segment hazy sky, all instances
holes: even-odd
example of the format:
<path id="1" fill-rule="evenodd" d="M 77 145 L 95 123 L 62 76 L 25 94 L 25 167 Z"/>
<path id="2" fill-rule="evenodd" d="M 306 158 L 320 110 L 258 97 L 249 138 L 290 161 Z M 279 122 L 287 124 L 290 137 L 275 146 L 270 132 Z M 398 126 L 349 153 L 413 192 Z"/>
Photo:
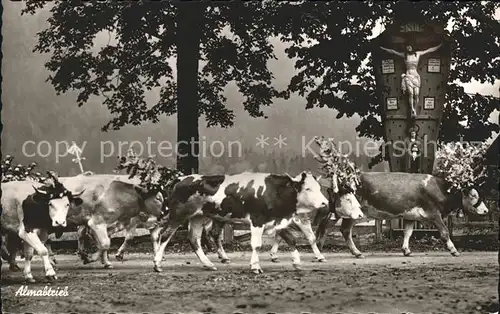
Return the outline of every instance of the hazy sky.
<path id="1" fill-rule="evenodd" d="M 36 42 L 35 34 L 46 25 L 47 11 L 33 16 L 20 16 L 20 11 L 24 4 L 8 1 L 2 1 L 4 6 L 2 34 L 3 38 L 3 62 L 2 66 L 3 84 L 3 104 L 2 121 L 4 125 L 2 136 L 2 150 L 4 154 L 11 153 L 21 160 L 21 147 L 24 142 L 30 140 L 38 141 L 47 140 L 52 143 L 58 140 L 74 140 L 78 143 L 88 141 L 87 159 L 94 159 L 98 157 L 88 155 L 88 152 L 99 147 L 99 140 L 138 140 L 145 141 L 149 136 L 158 141 L 163 140 L 176 141 L 176 116 L 162 118 L 159 124 L 146 123 L 138 127 L 128 126 L 118 131 L 113 131 L 103 134 L 98 130 L 108 121 L 110 116 L 97 97 L 80 109 L 76 105 L 76 93 L 71 92 L 57 97 L 52 86 L 45 81 L 49 73 L 42 65 L 48 60 L 48 56 L 31 52 Z M 305 99 L 295 96 L 288 100 L 277 100 L 272 107 L 264 109 L 269 119 L 251 119 L 242 108 L 242 99 L 234 85 L 226 88 L 229 108 L 234 109 L 236 114 L 235 127 L 230 129 L 213 128 L 207 129 L 201 120 L 200 135 L 206 136 L 207 140 L 241 140 L 245 146 L 259 149 L 255 144 L 255 138 L 261 134 L 272 138 L 281 134 L 287 137 L 288 145 L 284 148 L 300 152 L 301 144 L 301 137 L 310 138 L 316 135 L 332 136 L 341 140 L 353 140 L 356 136 L 355 128 L 360 120 L 358 116 L 348 119 L 337 119 L 335 110 L 317 108 L 305 110 Z M 287 58 L 283 51 L 283 47 L 278 45 L 277 50 L 278 60 L 273 61 L 270 65 L 276 76 L 276 83 L 280 88 L 285 87 L 294 72 L 293 61 Z M 500 80 L 494 86 L 473 82 L 466 85 L 467 92 L 498 95 Z M 265 149 L 283 151 L 273 146 Z M 54 160 L 44 160 L 49 165 L 53 164 Z M 69 157 L 62 163 L 71 164 Z M 375 28 L 374 35 L 381 31 Z M 110 164 L 115 165 L 115 159 Z M 495 119 L 498 123 L 498 114 Z"/>

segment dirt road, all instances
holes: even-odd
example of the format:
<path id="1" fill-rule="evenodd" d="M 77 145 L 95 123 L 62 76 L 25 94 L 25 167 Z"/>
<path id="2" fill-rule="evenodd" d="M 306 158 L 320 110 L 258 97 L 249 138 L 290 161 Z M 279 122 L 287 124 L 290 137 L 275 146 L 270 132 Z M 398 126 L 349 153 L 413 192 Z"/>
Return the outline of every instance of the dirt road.
<path id="1" fill-rule="evenodd" d="M 360 260 L 344 253 L 326 254 L 327 263 L 312 262 L 312 254 L 302 254 L 303 271 L 293 271 L 290 254 L 284 253 L 280 254 L 281 263 L 270 263 L 268 252 L 260 254 L 264 274 L 252 275 L 249 271 L 250 252 L 229 253 L 233 263 L 226 265 L 216 263 L 218 271 L 204 271 L 194 254 L 168 254 L 163 262 L 164 272 L 160 274 L 152 272 L 152 256 L 147 254 L 130 254 L 125 262 L 114 261 L 114 270 L 104 270 L 100 264 L 82 265 L 75 255 L 58 255 L 58 281 L 52 284 L 53 289 L 68 286 L 69 297 L 29 297 L 15 296 L 17 290 L 24 284 L 22 273 L 9 272 L 6 265 L 2 265 L 2 299 L 4 312 L 95 313 L 166 313 L 170 312 L 255 313 L 283 312 L 345 313 L 488 313 L 498 306 L 497 286 L 498 282 L 498 264 L 496 252 L 465 252 L 457 259 L 445 252 L 416 253 L 410 258 L 397 253 L 376 253 Z M 35 260 L 32 273 L 39 282 L 28 286 L 32 289 L 43 289 L 47 284 L 43 276 L 41 260 Z M 211 260 L 216 261 L 216 256 L 210 255 Z"/>

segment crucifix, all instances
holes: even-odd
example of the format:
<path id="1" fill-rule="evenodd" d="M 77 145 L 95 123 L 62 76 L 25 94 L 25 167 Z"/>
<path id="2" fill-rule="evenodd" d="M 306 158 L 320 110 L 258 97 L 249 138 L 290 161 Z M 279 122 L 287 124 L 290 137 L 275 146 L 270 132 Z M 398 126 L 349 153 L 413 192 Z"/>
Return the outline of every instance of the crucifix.
<path id="1" fill-rule="evenodd" d="M 402 52 L 396 51 L 392 49 L 381 47 L 380 48 L 385 51 L 398 56 L 404 58 L 405 63 L 406 67 L 406 72 L 402 76 L 401 83 L 401 87 L 403 94 L 408 94 L 408 98 L 411 111 L 411 116 L 414 117 L 416 116 L 416 109 L 415 109 L 419 102 L 419 96 L 421 84 L 420 76 L 417 70 L 418 65 L 421 56 L 438 50 L 443 44 L 438 45 L 422 51 L 413 51 L 413 47 L 409 45 L 406 46 L 406 51 Z"/>

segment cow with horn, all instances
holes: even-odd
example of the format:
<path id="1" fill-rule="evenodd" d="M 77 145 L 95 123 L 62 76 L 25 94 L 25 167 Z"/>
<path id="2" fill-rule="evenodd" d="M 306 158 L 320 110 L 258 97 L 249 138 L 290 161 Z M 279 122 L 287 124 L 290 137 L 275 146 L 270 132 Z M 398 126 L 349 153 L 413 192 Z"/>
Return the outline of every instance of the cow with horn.
<path id="1" fill-rule="evenodd" d="M 56 173 L 49 171 L 44 184 L 30 181 L 13 181 L 2 184 L 2 193 L 1 202 L 3 210 L 1 215 L 2 235 L 13 242 L 18 237 L 24 241 L 24 252 L 25 258 L 24 273 L 25 279 L 29 282 L 34 282 L 33 276 L 31 272 L 31 261 L 34 251 L 41 256 L 44 264 L 45 274 L 48 279 L 52 280 L 56 279 L 56 275 L 48 255 L 48 250 L 44 244 L 48 237 L 49 229 L 66 228 L 68 212 L 72 209 L 77 209 L 82 203 L 81 197 L 83 190 L 78 193 L 72 193 L 61 183 Z M 11 269 L 15 262 L 15 258 L 18 246 L 12 248 L 12 252 L 7 257 L 4 251 L 5 247 L 2 248 L 2 256 L 10 259 Z"/>

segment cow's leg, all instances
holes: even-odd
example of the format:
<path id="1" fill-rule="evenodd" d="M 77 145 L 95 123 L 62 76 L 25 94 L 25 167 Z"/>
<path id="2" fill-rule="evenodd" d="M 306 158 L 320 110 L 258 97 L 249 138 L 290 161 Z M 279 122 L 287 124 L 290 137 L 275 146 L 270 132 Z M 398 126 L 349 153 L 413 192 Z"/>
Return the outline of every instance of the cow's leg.
<path id="1" fill-rule="evenodd" d="M 218 270 L 214 265 L 208 258 L 205 254 L 202 248 L 201 243 L 201 239 L 204 227 L 204 223 L 206 222 L 206 218 L 202 216 L 197 216 L 199 217 L 194 217 L 190 219 L 188 226 L 189 240 L 192 248 L 195 253 L 205 268 L 211 270 Z"/>
<path id="2" fill-rule="evenodd" d="M 56 268 L 55 266 L 57 263 L 57 259 L 56 261 L 55 255 L 51 248 L 52 241 L 49 239 L 46 240 L 45 245 L 47 248 L 49 256 L 49 258 L 53 267 Z"/>
<path id="3" fill-rule="evenodd" d="M 112 264 L 107 257 L 107 251 L 109 250 L 111 241 L 108 234 L 107 229 L 107 223 L 95 223 L 94 219 L 92 218 L 88 221 L 88 225 L 94 233 L 98 243 L 99 248 L 99 252 L 97 253 L 97 257 L 101 256 L 101 259 L 104 265 L 104 268 L 108 269 L 113 268 Z M 91 259 L 94 260 L 94 254 Z M 104 257 L 104 253 L 106 256 Z"/>
<path id="4" fill-rule="evenodd" d="M 26 232 L 22 226 L 18 234 L 20 238 L 25 241 L 25 244 L 31 246 L 41 257 L 43 261 L 45 272 L 45 276 L 49 279 L 57 279 L 55 272 L 50 262 L 47 249 L 39 237 L 36 232 Z M 28 262 L 29 266 L 27 269 L 25 265 L 25 276 L 26 280 L 31 281 L 34 279 L 31 273 L 31 264 Z M 46 240 L 47 236 L 47 231 L 41 231 L 40 234 L 42 239 Z M 32 259 L 32 251 L 25 249 L 25 257 L 27 261 L 26 253 L 30 253 Z"/>
<path id="5" fill-rule="evenodd" d="M 32 274 L 31 267 L 31 263 L 34 253 L 34 248 L 31 246 L 26 242 L 24 244 L 24 250 L 23 248 L 25 259 L 24 265 L 24 269 L 23 271 L 26 282 L 30 283 L 34 283 L 35 281 Z"/>
<path id="6" fill-rule="evenodd" d="M 353 225 L 354 227 L 356 221 L 352 219 L 347 219 L 343 218 L 342 220 L 341 227 L 341 232 L 344 238 L 347 242 L 349 248 L 352 254 L 357 258 L 364 258 L 363 254 L 358 250 L 353 241 L 352 237 L 352 233 Z"/>
<path id="7" fill-rule="evenodd" d="M 322 250 L 324 245 L 326 241 L 326 235 L 328 228 L 329 223 L 330 225 L 330 219 L 333 214 L 332 212 L 329 212 L 323 219 L 317 218 L 320 221 L 316 230 L 316 235 L 315 235 L 317 239 L 319 247 L 319 250 Z M 319 214 L 320 213 L 316 214 L 319 215 Z"/>
<path id="8" fill-rule="evenodd" d="M 4 258 L 9 264 L 9 269 L 14 272 L 17 272 L 21 270 L 19 266 L 17 265 L 16 258 L 19 247 L 20 241 L 18 240 L 18 236 L 15 234 L 10 233 L 4 237 L 4 241 L 2 244 L 2 258 Z"/>
<path id="9" fill-rule="evenodd" d="M 212 228 L 211 232 L 207 232 L 208 235 L 212 236 L 216 243 L 217 251 L 218 258 L 220 259 L 221 263 L 227 264 L 230 263 L 230 259 L 226 253 L 223 246 L 223 234 L 222 232 L 225 225 L 224 223 L 213 221 L 212 224 Z"/>
<path id="10" fill-rule="evenodd" d="M 326 260 L 318 248 L 317 244 L 316 243 L 316 238 L 314 232 L 312 228 L 310 219 L 306 218 L 302 218 L 304 219 L 298 219 L 294 220 L 295 224 L 298 226 L 305 236 L 311 246 L 312 249 L 318 262 L 325 262 Z"/>
<path id="11" fill-rule="evenodd" d="M 272 245 L 270 252 L 271 260 L 272 262 L 277 263 L 279 262 L 279 258 L 278 258 L 277 254 L 279 247 L 279 240 L 280 242 L 279 234 L 277 231 L 273 237 L 271 237 Z"/>
<path id="12" fill-rule="evenodd" d="M 169 242 L 172 238 L 177 230 L 182 224 L 182 222 L 180 222 L 170 221 L 166 227 L 164 232 L 160 231 L 160 236 L 158 237 L 158 241 L 161 242 L 162 238 L 167 235 L 167 238 L 163 243 L 159 244 L 158 249 L 155 255 L 154 260 L 154 271 L 157 272 L 161 272 L 162 270 L 161 265 L 161 261 L 163 257 L 165 249 Z"/>
<path id="13" fill-rule="evenodd" d="M 85 226 L 79 226 L 77 229 L 77 234 L 78 236 L 77 241 L 78 245 L 77 252 L 80 257 L 83 261 L 84 265 L 90 263 L 89 257 L 87 253 L 86 251 L 85 253 L 85 244 L 84 246 L 87 227 Z"/>
<path id="14" fill-rule="evenodd" d="M 402 249 L 404 256 L 409 256 L 411 255 L 411 251 L 409 248 L 409 241 L 413 232 L 414 225 L 414 221 L 407 220 L 403 220 L 404 234 Z"/>
<path id="15" fill-rule="evenodd" d="M 127 228 L 125 234 L 124 240 L 122 244 L 119 248 L 116 254 L 115 253 L 115 258 L 120 261 L 123 261 L 123 258 L 125 250 L 129 241 L 130 241 L 134 238 L 134 234 L 133 232 L 135 228 L 135 226 L 130 227 L 132 228 Z"/>
<path id="16" fill-rule="evenodd" d="M 162 228 L 158 225 L 159 226 L 156 226 L 150 230 L 150 235 L 153 246 L 154 254 L 156 255 L 160 245 L 160 233 Z"/>
<path id="17" fill-rule="evenodd" d="M 442 219 L 440 214 L 438 213 L 433 221 L 439 232 L 440 232 L 441 238 L 446 244 L 446 246 L 448 250 L 452 255 L 456 257 L 460 255 L 449 236 L 449 231 L 447 227 Z"/>
<path id="18" fill-rule="evenodd" d="M 276 232 L 279 233 L 280 237 L 284 239 L 288 246 L 290 247 L 291 251 L 293 267 L 298 270 L 300 270 L 301 261 L 300 259 L 300 255 L 296 247 L 296 240 L 291 231 L 287 229 L 283 229 Z"/>
<path id="19" fill-rule="evenodd" d="M 126 227 L 125 228 L 125 234 L 124 241 L 120 247 L 115 255 L 115 258 L 120 261 L 123 261 L 123 258 L 125 250 L 128 244 L 134 237 L 134 231 L 139 223 L 140 223 L 140 218 L 136 216 L 136 217 L 131 218 Z"/>
<path id="20" fill-rule="evenodd" d="M 263 226 L 258 227 L 254 227 L 252 223 L 250 228 L 251 232 L 251 240 L 252 254 L 250 263 L 251 265 L 251 271 L 256 274 L 263 273 L 263 271 L 260 265 L 259 257 L 258 254 L 258 250 L 261 248 L 262 244 L 262 238 L 264 229 Z"/>

